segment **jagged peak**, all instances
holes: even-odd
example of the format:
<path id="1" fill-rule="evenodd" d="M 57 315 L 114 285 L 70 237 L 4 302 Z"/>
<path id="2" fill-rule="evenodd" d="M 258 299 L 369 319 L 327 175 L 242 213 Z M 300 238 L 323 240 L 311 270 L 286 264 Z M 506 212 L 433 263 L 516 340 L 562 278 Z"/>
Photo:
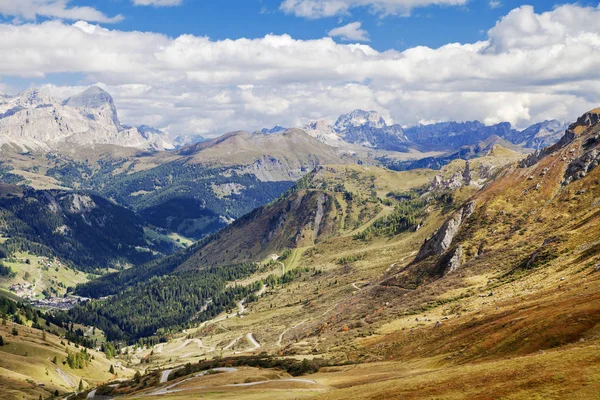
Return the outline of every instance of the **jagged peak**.
<path id="1" fill-rule="evenodd" d="M 346 130 L 349 128 L 363 126 L 367 126 L 375 128 L 382 128 L 388 125 L 382 116 L 376 111 L 367 111 L 359 109 L 356 109 L 349 113 L 340 115 L 335 124 L 334 123 L 334 128 L 339 131 Z"/>
<path id="2" fill-rule="evenodd" d="M 36 88 L 29 88 L 18 93 L 14 98 L 15 102 L 19 105 L 26 107 L 34 107 L 39 105 L 48 104 L 53 104 L 54 102 L 50 94 L 43 90 Z"/>
<path id="3" fill-rule="evenodd" d="M 569 126 L 568 131 L 571 131 L 574 135 L 579 135 L 584 132 L 587 128 L 600 122 L 600 108 L 597 108 L 587 112 L 577 119 L 577 121 Z"/>

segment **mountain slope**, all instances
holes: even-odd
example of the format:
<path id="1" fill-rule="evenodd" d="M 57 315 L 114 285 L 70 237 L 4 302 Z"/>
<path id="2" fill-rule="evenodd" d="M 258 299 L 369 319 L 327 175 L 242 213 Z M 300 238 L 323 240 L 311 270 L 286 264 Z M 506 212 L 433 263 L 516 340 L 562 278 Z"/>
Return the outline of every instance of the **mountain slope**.
<path id="1" fill-rule="evenodd" d="M 16 186 L 0 184 L 0 234 L 4 240 L 0 246 L 9 257 L 16 252 L 28 252 L 44 256 L 55 257 L 77 269 L 90 271 L 142 263 L 152 259 L 164 252 L 171 252 L 175 250 L 173 243 L 162 241 L 157 237 L 154 242 L 146 239 L 145 229 L 148 224 L 136 214 L 97 195 L 76 192 L 54 191 L 38 191 Z"/>
<path id="2" fill-rule="evenodd" d="M 182 264 L 181 269 L 188 269 L 206 265 L 230 264 L 236 262 L 261 261 L 271 254 L 277 254 L 289 249 L 312 247 L 318 243 L 338 235 L 350 234 L 363 225 L 374 222 L 376 218 L 391 214 L 393 207 L 381 203 L 377 196 L 385 196 L 393 188 L 411 188 L 429 181 L 433 174 L 428 171 L 405 172 L 401 175 L 375 167 L 364 168 L 355 166 L 335 165 L 320 167 L 306 176 L 291 189 L 274 202 L 258 209 L 239 219 L 198 248 L 194 254 Z M 400 176 L 404 177 L 404 182 L 391 183 Z"/>

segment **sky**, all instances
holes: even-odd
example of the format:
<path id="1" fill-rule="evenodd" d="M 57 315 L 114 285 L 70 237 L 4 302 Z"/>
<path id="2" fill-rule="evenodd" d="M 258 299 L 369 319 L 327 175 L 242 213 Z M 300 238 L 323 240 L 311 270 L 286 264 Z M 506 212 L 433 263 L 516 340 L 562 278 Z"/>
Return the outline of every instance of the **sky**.
<path id="1" fill-rule="evenodd" d="M 519 128 L 547 119 L 571 120 L 600 104 L 600 5 L 598 1 L 560 2 L 549 0 L 105 0 L 0 0 L 0 91 L 11 94 L 30 87 L 40 87 L 60 100 L 96 84 L 113 94 L 123 124 L 153 126 L 175 136 L 200 134 L 209 138 L 233 130 L 254 130 L 277 125 L 300 126 L 323 118 L 333 123 L 338 115 L 358 108 L 379 111 L 388 121 L 405 125 L 453 120 L 479 120 L 487 124 L 507 121 Z"/>

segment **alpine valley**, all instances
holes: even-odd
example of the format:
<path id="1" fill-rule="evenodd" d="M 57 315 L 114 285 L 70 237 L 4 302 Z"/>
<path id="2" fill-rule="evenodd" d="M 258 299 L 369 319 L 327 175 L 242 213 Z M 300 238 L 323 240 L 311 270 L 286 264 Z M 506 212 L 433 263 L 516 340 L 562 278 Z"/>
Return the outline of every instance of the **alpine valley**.
<path id="1" fill-rule="evenodd" d="M 373 111 L 353 110 L 334 121 L 316 121 L 298 127 L 229 132 L 211 139 L 169 133 L 147 126 L 131 127 L 121 124 L 113 97 L 100 87 L 91 87 L 80 94 L 58 101 L 37 88 L 0 98 L 0 267 L 0 391 L 3 399 L 187 399 L 194 398 L 237 399 L 467 399 L 597 398 L 600 386 L 600 109 L 589 111 L 572 123 L 549 119 L 519 131 L 506 122 L 489 126 L 476 120 L 401 127 Z"/>

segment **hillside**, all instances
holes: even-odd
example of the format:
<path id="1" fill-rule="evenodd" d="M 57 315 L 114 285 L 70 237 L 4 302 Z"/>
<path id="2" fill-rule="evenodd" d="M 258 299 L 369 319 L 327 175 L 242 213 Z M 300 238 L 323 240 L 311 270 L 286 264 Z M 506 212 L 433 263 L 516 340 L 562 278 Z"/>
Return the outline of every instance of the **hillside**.
<path id="1" fill-rule="evenodd" d="M 181 365 L 174 357 L 194 363 L 214 354 L 230 357 L 209 367 L 235 366 L 216 381 L 201 375 L 171 374 L 169 383 L 156 385 L 149 389 L 124 384 L 119 387 L 131 399 L 150 392 L 164 398 L 198 395 L 209 385 L 214 393 L 229 398 L 247 399 L 259 396 L 259 388 L 235 386 L 242 375 L 261 384 L 260 392 L 276 396 L 289 380 L 278 368 L 268 369 L 262 365 L 280 365 L 282 359 L 302 359 L 308 374 L 287 389 L 291 395 L 312 395 L 316 398 L 498 398 L 592 398 L 598 390 L 599 362 L 598 253 L 598 185 L 600 169 L 596 168 L 600 131 L 600 115 L 594 111 L 577 120 L 557 145 L 520 161 L 498 146 L 488 153 L 488 163 L 502 158 L 490 174 L 484 160 L 455 161 L 442 169 L 435 180 L 401 188 L 382 185 L 376 172 L 375 195 L 383 205 L 392 204 L 397 217 L 365 220 L 353 231 L 340 230 L 300 249 L 278 253 L 287 275 L 280 280 L 269 279 L 280 267 L 268 261 L 249 277 L 235 280 L 235 286 L 269 284 L 236 313 L 226 313 L 187 329 L 184 335 L 176 335 L 151 356 L 151 365 L 168 369 Z M 333 188 L 341 176 L 348 192 L 369 193 L 353 188 L 340 167 L 322 168 L 296 190 L 256 214 L 256 218 L 230 227 L 233 238 L 239 228 L 261 240 L 269 210 L 283 210 L 286 199 L 312 199 L 310 192 L 323 193 L 323 182 L 331 182 Z M 418 222 L 418 226 L 389 234 L 389 226 L 406 226 L 402 221 Z M 369 189 L 369 167 L 358 174 L 360 187 Z M 222 241 L 221 252 L 234 245 L 225 237 Z M 183 391 L 178 395 L 167 392 L 166 386 Z M 267 370 L 276 373 L 268 378 L 259 374 Z M 243 357 L 251 355 L 264 358 L 262 362 Z M 408 182 L 406 175 L 399 174 L 397 182 Z M 580 373 L 572 375 L 572 365 L 577 365 Z M 274 234 L 275 242 L 289 235 Z"/>
<path id="2" fill-rule="evenodd" d="M 66 338 L 76 336 L 65 327 L 55 325 L 39 316 L 30 308 L 0 298 L 0 307 L 3 317 L 3 322 L 0 326 L 0 336 L 2 340 L 0 347 L 0 388 L 3 399 L 32 399 L 58 397 L 77 391 L 80 386 L 85 390 L 113 379 L 126 379 L 134 375 L 134 371 L 124 366 L 122 361 L 114 358 L 108 359 L 105 354 L 94 349 L 86 349 Z M 90 327 L 75 325 L 75 330 L 92 332 Z M 100 332 L 88 336 L 92 340 L 103 337 Z M 7 323 L 6 317 L 20 323 Z"/>
<path id="3" fill-rule="evenodd" d="M 152 229 L 146 221 L 131 211 L 115 204 L 97 195 L 81 192 L 59 191 L 38 191 L 19 186 L 0 184 L 0 235 L 2 239 L 0 246 L 5 257 L 15 258 L 15 254 L 26 253 L 58 259 L 67 266 L 84 271 L 97 271 L 110 268 L 121 268 L 134 264 L 146 262 L 160 255 L 171 253 L 181 246 L 165 235 L 155 233 L 149 236 Z"/>
<path id="4" fill-rule="evenodd" d="M 202 246 L 182 265 L 183 269 L 206 265 L 214 265 L 250 261 L 259 261 L 274 253 L 280 253 L 287 249 L 307 248 L 336 235 L 348 234 L 379 217 L 389 214 L 392 209 L 391 204 L 383 204 L 380 199 L 392 191 L 407 190 L 426 183 L 432 176 L 431 171 L 413 171 L 398 175 L 376 167 L 364 167 L 336 165 L 318 168 L 300 181 L 289 191 L 273 203 L 260 208 L 241 218 L 219 233 L 211 240 Z"/>

